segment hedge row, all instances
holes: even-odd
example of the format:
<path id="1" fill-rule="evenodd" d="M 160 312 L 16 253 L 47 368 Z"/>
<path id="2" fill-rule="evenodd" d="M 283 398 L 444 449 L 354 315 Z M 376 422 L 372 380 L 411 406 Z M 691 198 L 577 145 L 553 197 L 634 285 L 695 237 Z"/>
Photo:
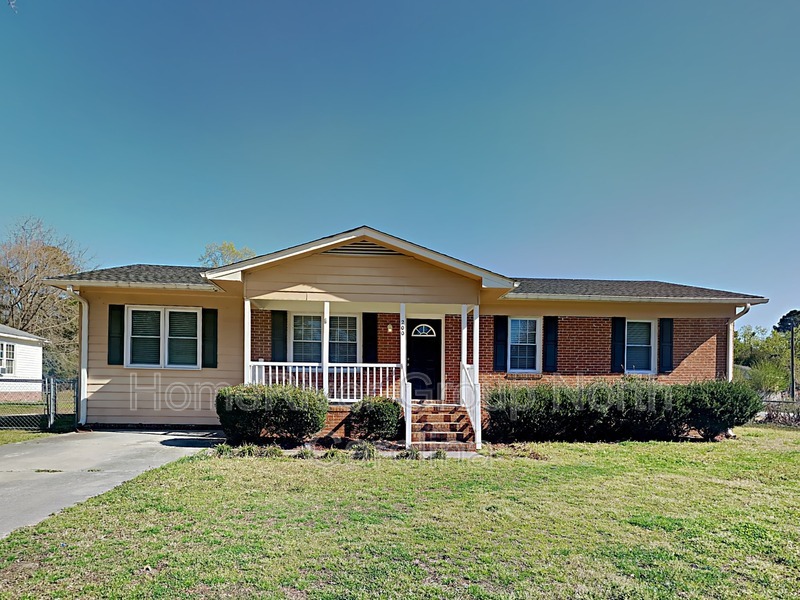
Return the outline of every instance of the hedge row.
<path id="1" fill-rule="evenodd" d="M 686 435 L 690 430 L 697 430 L 705 439 L 712 439 L 733 427 L 750 421 L 763 407 L 760 397 L 749 386 L 734 382 L 712 381 L 680 385 L 666 385 L 644 380 L 627 380 L 614 383 L 593 383 L 579 387 L 557 386 L 546 384 L 527 387 L 506 386 L 488 390 L 486 408 L 490 416 L 486 436 L 495 441 L 547 441 L 552 440 L 575 441 L 674 440 Z"/>

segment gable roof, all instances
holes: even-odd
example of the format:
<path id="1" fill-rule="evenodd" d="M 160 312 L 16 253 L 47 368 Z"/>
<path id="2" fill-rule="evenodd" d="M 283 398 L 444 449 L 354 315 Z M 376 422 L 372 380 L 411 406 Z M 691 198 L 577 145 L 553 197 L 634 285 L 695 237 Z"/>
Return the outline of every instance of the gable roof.
<path id="1" fill-rule="evenodd" d="M 46 343 L 49 341 L 45 338 L 34 335 L 19 329 L 14 328 L 9 326 L 0 324 L 0 337 L 14 338 L 39 342 Z"/>
<path id="2" fill-rule="evenodd" d="M 740 302 L 754 304 L 766 303 L 768 299 L 761 296 L 658 281 L 636 280 L 601 280 L 579 279 L 523 278 L 519 278 L 517 286 L 503 297 L 511 299 L 564 299 L 607 301 L 646 301 L 669 302 L 690 302 L 694 301 L 728 303 Z"/>
<path id="3" fill-rule="evenodd" d="M 221 290 L 212 280 L 240 280 L 244 271 L 276 263 L 283 260 L 317 252 L 342 255 L 394 255 L 407 253 L 427 262 L 480 279 L 483 287 L 509 290 L 501 298 L 513 300 L 555 300 L 724 303 L 729 304 L 760 304 L 768 302 L 767 297 L 657 281 L 536 278 L 509 278 L 366 226 L 357 228 L 278 251 L 209 270 L 205 267 L 136 264 L 102 269 L 50 278 L 45 281 L 59 288 L 90 286 L 171 289 Z"/>
<path id="4" fill-rule="evenodd" d="M 145 287 L 183 289 L 217 289 L 217 287 L 207 281 L 202 274 L 209 269 L 205 267 L 136 264 L 131 265 L 108 268 L 49 278 L 46 282 L 57 284 L 60 288 L 68 285 L 81 286 Z"/>
<path id="5" fill-rule="evenodd" d="M 483 287 L 506 289 L 513 287 L 514 281 L 504 276 L 380 231 L 365 225 L 357 228 L 284 249 L 279 251 L 255 257 L 208 271 L 205 276 L 210 280 L 218 279 L 223 280 L 227 279 L 240 280 L 242 272 L 306 254 L 334 249 L 343 246 L 371 246 L 374 253 L 378 247 L 386 253 L 394 251 L 411 254 L 415 257 L 447 269 L 481 279 Z M 372 244 L 362 244 L 365 240 Z"/>

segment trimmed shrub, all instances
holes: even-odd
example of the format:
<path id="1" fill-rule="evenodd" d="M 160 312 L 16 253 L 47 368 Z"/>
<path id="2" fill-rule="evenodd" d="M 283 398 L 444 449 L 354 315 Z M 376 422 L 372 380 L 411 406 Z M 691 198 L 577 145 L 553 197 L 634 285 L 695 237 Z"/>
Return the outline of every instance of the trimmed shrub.
<path id="1" fill-rule="evenodd" d="M 229 443 L 257 442 L 264 436 L 302 441 L 323 428 L 328 410 L 328 400 L 323 391 L 279 385 L 271 386 L 247 384 L 223 388 L 217 393 L 216 408 L 221 424 Z"/>
<path id="2" fill-rule="evenodd" d="M 705 438 L 710 440 L 726 432 L 729 428 L 744 424 L 753 419 L 758 412 L 763 409 L 763 403 L 758 393 L 746 384 L 738 382 L 709 381 L 700 383 L 693 383 L 688 386 L 690 401 L 690 424 L 695 429 Z"/>
<path id="3" fill-rule="evenodd" d="M 399 403 L 394 400 L 383 397 L 367 397 L 352 406 L 350 416 L 354 437 L 372 440 L 392 440 L 396 439 L 401 428 L 402 409 Z"/>
<path id="4" fill-rule="evenodd" d="M 377 451 L 375 446 L 368 441 L 356 442 L 352 447 L 352 453 L 351 455 L 354 460 L 369 461 L 375 460 L 377 457 Z"/>
<path id="5" fill-rule="evenodd" d="M 674 440 L 684 435 L 692 428 L 709 438 L 752 419 L 762 405 L 753 390 L 744 384 L 714 381 L 685 385 L 664 385 L 648 380 L 629 378 L 612 384 L 600 382 L 578 387 L 558 386 L 547 384 L 525 387 L 504 386 L 489 390 L 486 407 L 490 417 L 486 436 L 496 441 L 541 441 L 560 440 L 569 441 Z"/>

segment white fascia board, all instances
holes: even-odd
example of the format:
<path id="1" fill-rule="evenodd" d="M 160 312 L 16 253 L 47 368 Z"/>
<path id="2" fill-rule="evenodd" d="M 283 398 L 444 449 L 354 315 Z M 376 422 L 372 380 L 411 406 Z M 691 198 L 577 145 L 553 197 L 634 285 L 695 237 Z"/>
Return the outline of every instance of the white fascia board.
<path id="1" fill-rule="evenodd" d="M 750 304 L 764 304 L 768 302 L 768 298 L 703 298 L 681 297 L 642 297 L 620 296 L 576 295 L 514 293 L 513 292 L 500 297 L 509 300 L 545 300 L 552 301 L 627 302 L 652 303 L 697 303 L 720 304 L 733 304 L 737 305 Z"/>
<path id="2" fill-rule="evenodd" d="M 257 257 L 236 263 L 232 265 L 210 270 L 203 274 L 208 279 L 241 280 L 241 272 L 249 269 L 267 265 L 275 262 L 307 253 L 323 250 L 327 247 L 341 243 L 361 236 L 354 232 L 346 235 L 333 236 Z"/>
<path id="3" fill-rule="evenodd" d="M 24 336 L 5 333 L 1 333 L 0 336 L 0 341 L 8 339 L 16 341 L 17 340 L 28 342 L 35 344 L 42 345 L 51 342 L 44 338 L 37 336 Z"/>
<path id="4" fill-rule="evenodd" d="M 166 283 L 144 282 L 114 281 L 82 280 L 44 280 L 47 284 L 65 290 L 69 285 L 76 289 L 88 287 L 134 288 L 160 289 L 181 290 L 212 291 L 221 291 L 221 288 L 211 282 L 204 284 Z"/>
<path id="5" fill-rule="evenodd" d="M 207 279 L 241 280 L 241 271 L 262 266 L 304 254 L 323 251 L 325 248 L 345 243 L 358 238 L 365 237 L 407 253 L 414 254 L 424 259 L 480 278 L 484 288 L 511 289 L 515 284 L 514 280 L 481 268 L 368 227 L 360 228 L 290 248 L 237 263 L 233 265 L 208 271 L 204 274 Z"/>

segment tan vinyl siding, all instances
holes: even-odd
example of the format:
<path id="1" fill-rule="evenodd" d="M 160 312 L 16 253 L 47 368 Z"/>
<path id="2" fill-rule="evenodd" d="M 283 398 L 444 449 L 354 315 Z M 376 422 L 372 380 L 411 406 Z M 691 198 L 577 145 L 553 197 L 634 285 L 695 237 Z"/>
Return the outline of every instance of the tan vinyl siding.
<path id="1" fill-rule="evenodd" d="M 220 386 L 241 383 L 243 379 L 243 300 L 238 293 L 174 292 L 158 292 L 124 289 L 88 290 L 82 292 L 89 302 L 88 388 L 87 419 L 88 423 L 147 424 L 185 424 L 218 425 L 214 404 L 215 390 Z M 218 309 L 218 368 L 193 370 L 128 368 L 107 364 L 108 304 L 168 306 L 193 306 Z"/>
<path id="2" fill-rule="evenodd" d="M 286 261 L 274 266 L 259 269 L 245 275 L 246 297 L 270 300 L 297 300 L 343 302 L 385 302 L 474 304 L 479 299 L 481 282 L 459 275 L 408 256 L 356 256 L 325 254 L 317 254 L 309 257 Z"/>

